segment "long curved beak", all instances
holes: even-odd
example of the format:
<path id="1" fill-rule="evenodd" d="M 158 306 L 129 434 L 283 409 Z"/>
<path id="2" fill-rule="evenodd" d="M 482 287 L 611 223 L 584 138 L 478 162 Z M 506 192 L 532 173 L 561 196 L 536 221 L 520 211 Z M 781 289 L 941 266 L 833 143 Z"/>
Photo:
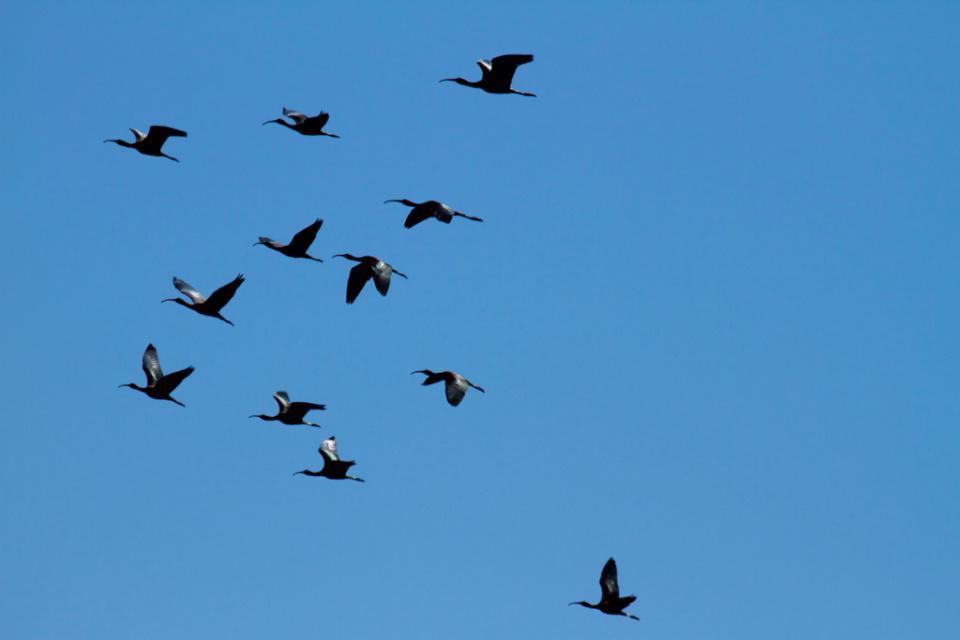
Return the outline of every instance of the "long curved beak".
<path id="1" fill-rule="evenodd" d="M 248 416 L 248 418 L 252 418 L 257 417 L 259 416 L 256 414 Z"/>
<path id="2" fill-rule="evenodd" d="M 447 79 L 443 79 L 439 80 L 439 82 L 454 81 L 457 79 L 453 78 L 445 78 Z"/>
<path id="3" fill-rule="evenodd" d="M 251 246 L 255 246 L 263 244 L 265 244 L 259 241 L 255 243 Z"/>
<path id="4" fill-rule="evenodd" d="M 170 298 L 166 299 L 164 299 L 160 302 L 176 301 L 179 300 L 176 298 Z"/>

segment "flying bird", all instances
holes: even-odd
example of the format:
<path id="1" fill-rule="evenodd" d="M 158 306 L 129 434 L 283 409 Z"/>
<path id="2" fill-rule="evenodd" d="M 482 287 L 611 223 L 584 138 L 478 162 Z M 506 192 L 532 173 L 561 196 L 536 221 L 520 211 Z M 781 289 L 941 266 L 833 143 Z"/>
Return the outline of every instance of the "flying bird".
<path id="1" fill-rule="evenodd" d="M 293 475 L 302 474 L 315 477 L 323 477 L 334 480 L 348 479 L 360 482 L 366 482 L 362 479 L 347 474 L 347 470 L 355 464 L 355 461 L 349 460 L 340 460 L 337 451 L 336 438 L 332 436 L 323 441 L 318 450 L 323 458 L 324 462 L 323 468 L 319 471 L 313 471 L 306 469 L 294 473 Z"/>
<path id="2" fill-rule="evenodd" d="M 326 410 L 325 405 L 306 402 L 291 402 L 286 391 L 281 391 L 276 392 L 273 396 L 279 406 L 278 414 L 274 416 L 262 414 L 257 414 L 249 416 L 251 418 L 257 417 L 265 421 L 278 421 L 286 425 L 304 425 L 318 428 L 322 426 L 303 419 L 310 410 Z"/>
<path id="3" fill-rule="evenodd" d="M 147 379 L 147 387 L 142 387 L 134 383 L 130 383 L 119 385 L 121 387 L 128 387 L 142 392 L 154 399 L 171 401 L 181 406 L 186 406 L 169 395 L 194 371 L 194 367 L 190 366 L 184 369 L 165 375 L 162 373 L 155 346 L 149 343 L 142 357 L 142 367 Z"/>
<path id="4" fill-rule="evenodd" d="M 309 255 L 307 251 L 315 239 L 317 234 L 323 223 L 323 219 L 317 218 L 314 222 L 294 235 L 289 244 L 285 245 L 269 238 L 260 236 L 258 242 L 253 245 L 263 245 L 280 253 L 291 258 L 303 258 L 323 262 L 323 260 Z"/>
<path id="5" fill-rule="evenodd" d="M 489 93 L 500 94 L 515 94 L 532 97 L 537 97 L 532 93 L 520 91 L 511 88 L 513 77 L 518 67 L 533 61 L 535 56 L 528 54 L 509 54 L 495 57 L 489 61 L 481 59 L 477 61 L 483 74 L 479 81 L 471 81 L 460 77 L 443 79 L 439 82 L 451 81 L 465 86 L 477 88 Z"/>
<path id="6" fill-rule="evenodd" d="M 424 386 L 434 384 L 443 381 L 445 384 L 445 392 L 446 398 L 449 404 L 455 407 L 459 405 L 463 399 L 469 387 L 476 389 L 481 392 L 486 393 L 483 388 L 474 384 L 465 378 L 456 373 L 449 371 L 434 372 L 430 370 L 419 370 L 410 373 L 411 375 L 421 373 L 427 376 L 421 384 Z"/>
<path id="7" fill-rule="evenodd" d="M 346 302 L 351 305 L 358 296 L 368 280 L 372 278 L 377 289 L 381 295 L 386 296 L 389 289 L 392 273 L 407 279 L 406 275 L 400 272 L 387 263 L 373 256 L 357 257 L 347 253 L 333 255 L 333 257 L 343 257 L 349 260 L 359 263 L 351 269 L 348 279 L 346 294 Z"/>
<path id="8" fill-rule="evenodd" d="M 632 595 L 621 597 L 619 591 L 617 572 L 617 567 L 614 559 L 610 558 L 604 566 L 600 577 L 601 599 L 597 604 L 592 604 L 585 601 L 573 602 L 569 605 L 577 605 L 598 610 L 609 615 L 618 615 L 628 617 L 636 621 L 640 618 L 622 611 L 635 601 L 636 597 Z"/>
<path id="9" fill-rule="evenodd" d="M 438 201 L 430 200 L 421 203 L 417 203 L 407 199 L 391 199 L 385 201 L 385 203 L 396 202 L 412 208 L 404 223 L 405 228 L 410 228 L 430 218 L 435 218 L 441 222 L 448 224 L 452 221 L 454 217 L 460 217 L 479 222 L 484 222 L 481 218 L 468 215 L 453 209 L 447 205 Z"/>
<path id="10" fill-rule="evenodd" d="M 217 318 L 233 326 L 232 322 L 223 317 L 220 313 L 221 309 L 230 301 L 244 280 L 244 276 L 240 274 L 232 281 L 214 291 L 207 299 L 187 283 L 177 277 L 173 277 L 173 284 L 182 294 L 190 298 L 191 303 L 179 298 L 171 298 L 162 300 L 162 302 L 173 301 L 200 314 Z"/>
<path id="11" fill-rule="evenodd" d="M 161 125 L 154 125 L 149 128 L 147 135 L 134 128 L 129 128 L 135 137 L 135 142 L 130 142 L 120 139 L 108 139 L 103 142 L 113 142 L 121 146 L 135 149 L 145 155 L 164 157 L 179 162 L 177 158 L 162 152 L 161 148 L 169 137 L 187 137 L 187 133 L 181 130 Z"/>
<path id="12" fill-rule="evenodd" d="M 339 135 L 334 134 L 323 131 L 323 129 L 330 117 L 328 113 L 321 111 L 317 116 L 309 117 L 297 111 L 283 107 L 283 115 L 294 121 L 292 125 L 282 118 L 265 121 L 263 124 L 274 123 L 280 124 L 303 135 L 314 136 L 327 136 L 340 139 Z"/>

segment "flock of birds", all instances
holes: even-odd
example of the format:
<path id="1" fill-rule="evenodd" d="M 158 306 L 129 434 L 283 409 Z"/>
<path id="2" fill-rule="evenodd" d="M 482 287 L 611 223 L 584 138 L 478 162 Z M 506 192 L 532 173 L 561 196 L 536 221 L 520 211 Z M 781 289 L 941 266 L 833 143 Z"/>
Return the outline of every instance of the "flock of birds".
<path id="1" fill-rule="evenodd" d="M 518 67 L 533 61 L 533 54 L 508 54 L 477 61 L 482 73 L 480 80 L 472 81 L 459 77 L 440 80 L 480 89 L 491 94 L 514 94 L 531 97 L 536 94 L 512 89 L 512 81 Z M 356 263 L 349 272 L 346 290 L 346 303 L 352 305 L 370 279 L 381 296 L 387 296 L 392 275 L 408 278 L 388 263 L 374 256 L 360 256 L 345 253 L 334 255 Z M 181 406 L 186 406 L 171 395 L 195 369 L 191 366 L 167 374 L 163 373 L 155 346 L 151 342 L 143 353 L 142 366 L 146 379 L 145 387 L 131 382 L 120 386 L 135 389 L 156 400 L 166 400 Z M 168 298 L 161 302 L 174 302 L 195 312 L 234 325 L 220 313 L 244 282 L 244 276 L 241 274 L 206 297 L 182 279 L 174 276 L 173 285 L 185 298 Z M 620 596 L 616 562 L 612 557 L 603 566 L 600 578 L 601 598 L 596 604 L 583 601 L 569 603 L 598 610 L 606 614 L 639 619 L 623 610 L 636 600 L 634 595 Z M 188 137 L 185 131 L 163 125 L 152 125 L 146 134 L 132 128 L 135 139 L 132 143 L 118 138 L 106 140 L 150 156 L 163 157 L 179 163 L 178 159 L 163 152 L 163 146 L 172 137 Z M 411 208 L 403 226 L 410 228 L 432 218 L 449 225 L 456 216 L 482 223 L 481 218 L 462 213 L 439 201 L 431 200 L 419 203 L 406 199 L 389 199 L 384 203 L 399 203 Z M 279 408 L 276 415 L 256 414 L 249 417 L 288 425 L 321 426 L 305 419 L 309 412 L 324 410 L 326 405 L 300 401 L 292 402 L 286 392 L 281 390 L 273 394 Z M 348 473 L 356 461 L 340 459 L 335 436 L 330 436 L 318 447 L 324 466 L 318 471 L 304 469 L 293 474 L 339 480 L 365 481 Z M 287 245 L 267 237 L 260 237 L 254 246 L 263 245 L 285 256 L 324 262 L 307 253 L 323 223 L 318 217 L 313 223 L 296 233 Z M 470 387 L 485 394 L 484 389 L 455 372 L 423 369 L 410 373 L 424 375 L 421 385 L 444 383 L 446 400 L 454 408 L 461 403 Z M 263 122 L 282 125 L 302 135 L 340 137 L 323 129 L 331 117 L 324 111 L 313 117 L 283 107 L 283 117 Z"/>

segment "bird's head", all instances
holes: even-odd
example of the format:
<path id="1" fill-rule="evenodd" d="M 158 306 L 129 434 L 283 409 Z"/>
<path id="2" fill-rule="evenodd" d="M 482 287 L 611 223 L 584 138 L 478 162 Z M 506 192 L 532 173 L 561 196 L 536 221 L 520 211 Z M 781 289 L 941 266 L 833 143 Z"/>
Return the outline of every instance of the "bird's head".
<path id="1" fill-rule="evenodd" d="M 591 605 L 587 602 L 585 601 L 577 601 L 575 602 L 570 602 L 568 606 L 578 605 L 588 607 Z"/>
<path id="2" fill-rule="evenodd" d="M 126 383 L 118 385 L 118 389 L 119 388 L 127 387 L 137 389 L 138 385 L 135 383 Z"/>
<path id="3" fill-rule="evenodd" d="M 466 85 L 470 82 L 460 76 L 455 78 L 450 78 L 442 79 L 438 82 L 454 82 L 462 85 Z"/>
<path id="4" fill-rule="evenodd" d="M 258 418 L 265 421 L 269 419 L 269 416 L 268 416 L 264 414 L 254 414 L 249 416 L 247 417 L 249 418 Z"/>

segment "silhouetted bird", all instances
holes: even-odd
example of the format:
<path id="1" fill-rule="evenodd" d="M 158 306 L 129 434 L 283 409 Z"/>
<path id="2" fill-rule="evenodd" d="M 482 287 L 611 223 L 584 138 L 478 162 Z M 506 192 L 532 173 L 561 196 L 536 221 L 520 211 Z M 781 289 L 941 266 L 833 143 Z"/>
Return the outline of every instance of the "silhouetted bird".
<path id="1" fill-rule="evenodd" d="M 103 142 L 113 142 L 121 146 L 135 149 L 141 153 L 146 155 L 164 157 L 179 162 L 178 159 L 162 152 L 161 148 L 169 137 L 187 137 L 187 132 L 162 125 L 152 125 L 146 135 L 134 128 L 129 128 L 136 138 L 134 142 L 130 142 L 120 139 L 108 139 Z"/>
<path id="2" fill-rule="evenodd" d="M 341 137 L 335 134 L 329 133 L 322 130 L 329 119 L 329 114 L 321 111 L 317 116 L 309 117 L 297 111 L 283 107 L 283 115 L 294 121 L 293 125 L 281 118 L 266 121 L 262 124 L 275 123 L 280 124 L 303 135 L 314 136 L 318 135 L 339 138 Z"/>
<path id="3" fill-rule="evenodd" d="M 535 56 L 528 54 L 509 54 L 495 57 L 491 61 L 481 60 L 476 61 L 482 71 L 482 78 L 478 81 L 470 81 L 461 77 L 444 79 L 439 82 L 451 81 L 462 85 L 481 89 L 489 93 L 500 94 L 515 94 L 532 97 L 536 95 L 532 93 L 519 91 L 511 88 L 512 79 L 519 66 L 533 61 Z"/>
<path id="4" fill-rule="evenodd" d="M 304 420 L 305 415 L 312 410 L 325 410 L 325 405 L 306 402 L 290 402 L 287 392 L 281 390 L 276 392 L 273 396 L 279 406 L 278 414 L 274 416 L 262 414 L 249 416 L 250 418 L 257 417 L 265 421 L 278 421 L 286 425 L 305 425 L 319 428 L 321 425 Z"/>
<path id="5" fill-rule="evenodd" d="M 332 257 L 343 257 L 349 260 L 360 263 L 351 269 L 348 279 L 346 294 L 346 302 L 352 305 L 368 280 L 372 278 L 377 289 L 381 295 L 386 296 L 390 286 L 391 274 L 395 274 L 408 280 L 406 275 L 396 270 L 389 264 L 373 256 L 356 257 L 350 254 L 337 254 Z"/>
<path id="6" fill-rule="evenodd" d="M 304 258 L 320 262 L 324 262 L 322 259 L 316 258 L 307 254 L 307 251 L 315 239 L 317 234 L 323 223 L 322 219 L 317 218 L 314 222 L 294 235 L 289 244 L 285 245 L 278 242 L 267 237 L 259 237 L 259 241 L 253 245 L 262 245 L 279 252 L 286 256 L 294 258 Z"/>
<path id="7" fill-rule="evenodd" d="M 482 387 L 475 385 L 465 378 L 456 373 L 449 371 L 434 372 L 430 370 L 419 370 L 411 373 L 411 375 L 419 373 L 425 374 L 427 377 L 423 380 L 422 385 L 431 385 L 443 381 L 445 384 L 445 393 L 448 403 L 453 406 L 458 406 L 463 399 L 469 387 L 473 387 L 481 392 L 486 392 Z"/>
<path id="8" fill-rule="evenodd" d="M 142 387 L 134 383 L 130 383 L 119 385 L 121 387 L 128 387 L 142 392 L 154 399 L 171 401 L 181 406 L 186 406 L 169 395 L 195 370 L 192 366 L 166 375 L 162 372 L 155 347 L 149 343 L 142 357 L 142 367 L 147 379 L 147 387 Z"/>
<path id="9" fill-rule="evenodd" d="M 293 475 L 302 474 L 315 477 L 324 477 L 330 479 L 337 480 L 348 479 L 360 482 L 366 482 L 362 479 L 348 475 L 347 472 L 355 463 L 355 461 L 349 460 L 340 460 L 337 451 L 336 438 L 332 436 L 323 441 L 318 451 L 323 458 L 324 462 L 323 468 L 319 471 L 313 471 L 306 469 L 294 473 Z"/>
<path id="10" fill-rule="evenodd" d="M 460 217 L 479 222 L 484 222 L 481 218 L 468 215 L 454 210 L 446 204 L 433 200 L 420 203 L 416 203 L 407 199 L 392 199 L 384 201 L 386 203 L 395 202 L 400 203 L 413 208 L 408 215 L 404 223 L 405 228 L 411 228 L 421 222 L 430 218 L 435 218 L 441 222 L 449 224 L 455 216 Z"/>
<path id="11" fill-rule="evenodd" d="M 616 562 L 611 557 L 604 566 L 600 578 L 600 584 L 602 593 L 600 601 L 596 604 L 592 604 L 585 601 L 573 602 L 569 605 L 580 605 L 585 607 L 599 610 L 606 614 L 624 616 L 636 620 L 640 618 L 622 611 L 635 601 L 636 597 L 632 595 L 621 597 L 619 591 Z"/>
<path id="12" fill-rule="evenodd" d="M 173 284 L 181 293 L 191 299 L 191 304 L 180 298 L 165 299 L 161 302 L 173 301 L 200 314 L 217 318 L 233 326 L 232 322 L 221 315 L 220 311 L 232 298 L 239 287 L 244 281 L 243 275 L 238 275 L 234 280 L 214 291 L 209 298 L 205 298 L 196 290 L 184 281 L 176 277 L 173 278 Z"/>

